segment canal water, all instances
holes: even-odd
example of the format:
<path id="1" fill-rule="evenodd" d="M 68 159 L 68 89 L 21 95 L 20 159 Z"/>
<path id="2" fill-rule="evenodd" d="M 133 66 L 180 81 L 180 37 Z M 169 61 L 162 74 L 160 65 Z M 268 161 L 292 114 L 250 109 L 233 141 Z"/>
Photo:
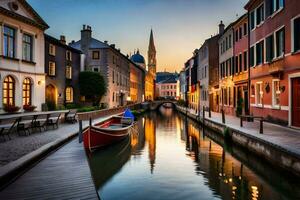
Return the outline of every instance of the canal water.
<path id="1" fill-rule="evenodd" d="M 293 178 L 275 169 L 250 153 L 226 143 L 215 133 L 204 130 L 195 122 L 171 109 L 161 108 L 159 112 L 152 112 L 140 117 L 132 132 L 131 137 L 115 145 L 95 152 L 88 156 L 93 178 L 100 197 L 104 200 L 111 199 L 131 200 L 138 199 L 144 200 L 149 199 L 197 199 L 201 200 L 222 199 L 245 199 L 259 200 L 300 199 L 300 184 L 297 178 Z"/>

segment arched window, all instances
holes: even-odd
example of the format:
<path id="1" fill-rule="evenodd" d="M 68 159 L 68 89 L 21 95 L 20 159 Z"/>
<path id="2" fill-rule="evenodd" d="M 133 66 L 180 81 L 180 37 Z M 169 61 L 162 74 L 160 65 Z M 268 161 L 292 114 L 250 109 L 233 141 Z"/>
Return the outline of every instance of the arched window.
<path id="1" fill-rule="evenodd" d="M 67 87 L 66 90 L 66 103 L 73 103 L 73 88 L 71 87 Z"/>
<path id="2" fill-rule="evenodd" d="M 4 79 L 3 86 L 3 105 L 15 105 L 15 81 L 13 77 L 12 76 L 8 76 Z"/>
<path id="3" fill-rule="evenodd" d="M 23 105 L 31 105 L 32 90 L 32 86 L 31 81 L 29 78 L 25 78 L 23 82 Z"/>

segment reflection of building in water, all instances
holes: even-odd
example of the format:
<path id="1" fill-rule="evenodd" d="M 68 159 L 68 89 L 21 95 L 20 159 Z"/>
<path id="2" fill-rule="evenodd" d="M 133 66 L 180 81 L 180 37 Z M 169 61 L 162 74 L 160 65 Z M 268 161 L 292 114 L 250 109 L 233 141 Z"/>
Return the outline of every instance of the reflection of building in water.
<path id="1" fill-rule="evenodd" d="M 165 131 L 175 133 L 174 131 L 176 128 L 176 122 L 175 118 L 179 116 L 175 115 L 174 110 L 172 109 L 166 109 L 161 106 L 160 111 L 160 115 L 157 116 L 160 123 L 157 124 L 157 128 L 159 129 L 163 129 Z"/>
<path id="2" fill-rule="evenodd" d="M 186 149 L 188 152 L 186 155 L 192 158 L 197 164 L 195 170 L 196 173 L 202 176 L 206 179 L 206 184 L 215 191 L 215 195 L 222 197 L 222 199 L 260 199 L 264 196 L 264 199 L 280 199 L 270 190 L 273 188 L 266 186 L 265 182 L 257 177 L 250 169 L 242 164 L 230 154 L 225 151 L 222 146 L 219 145 L 205 136 L 203 134 L 199 129 L 197 124 L 190 120 L 185 121 L 184 117 L 182 120 L 185 125 L 181 125 L 181 129 L 187 131 L 186 133 L 182 133 L 182 137 L 186 142 Z M 206 129 L 206 133 L 209 134 L 207 131 Z"/>
<path id="3" fill-rule="evenodd" d="M 132 155 L 133 157 L 137 157 L 141 155 L 141 149 L 142 151 L 145 145 L 145 140 L 144 123 L 144 118 L 141 118 L 143 119 L 137 121 L 132 131 L 131 137 Z"/>
<path id="4" fill-rule="evenodd" d="M 156 127 L 155 128 L 155 123 L 154 119 L 150 116 L 145 118 L 145 140 L 147 141 L 148 145 L 149 157 L 150 161 L 151 173 L 153 173 L 155 163 L 156 145 L 156 135 L 155 131 Z"/>

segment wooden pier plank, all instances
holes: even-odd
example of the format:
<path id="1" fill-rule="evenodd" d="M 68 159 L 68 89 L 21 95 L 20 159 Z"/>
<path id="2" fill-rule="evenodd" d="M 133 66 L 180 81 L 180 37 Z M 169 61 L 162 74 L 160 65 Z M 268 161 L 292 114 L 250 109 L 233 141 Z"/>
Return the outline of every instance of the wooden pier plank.
<path id="1" fill-rule="evenodd" d="M 5 200 L 14 199 L 99 199 L 93 182 L 83 146 L 78 143 L 78 139 L 76 138 L 47 157 L 28 171 L 14 182 L 0 192 L 0 199 L 7 199 Z"/>

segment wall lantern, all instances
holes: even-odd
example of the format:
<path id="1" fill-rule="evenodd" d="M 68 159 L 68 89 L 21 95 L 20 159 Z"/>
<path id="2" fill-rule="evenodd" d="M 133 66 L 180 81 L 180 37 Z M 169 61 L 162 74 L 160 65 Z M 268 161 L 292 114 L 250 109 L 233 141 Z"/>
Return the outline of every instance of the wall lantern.
<path id="1" fill-rule="evenodd" d="M 45 80 L 40 80 L 39 82 L 38 80 L 38 85 L 41 85 L 45 83 Z"/>

